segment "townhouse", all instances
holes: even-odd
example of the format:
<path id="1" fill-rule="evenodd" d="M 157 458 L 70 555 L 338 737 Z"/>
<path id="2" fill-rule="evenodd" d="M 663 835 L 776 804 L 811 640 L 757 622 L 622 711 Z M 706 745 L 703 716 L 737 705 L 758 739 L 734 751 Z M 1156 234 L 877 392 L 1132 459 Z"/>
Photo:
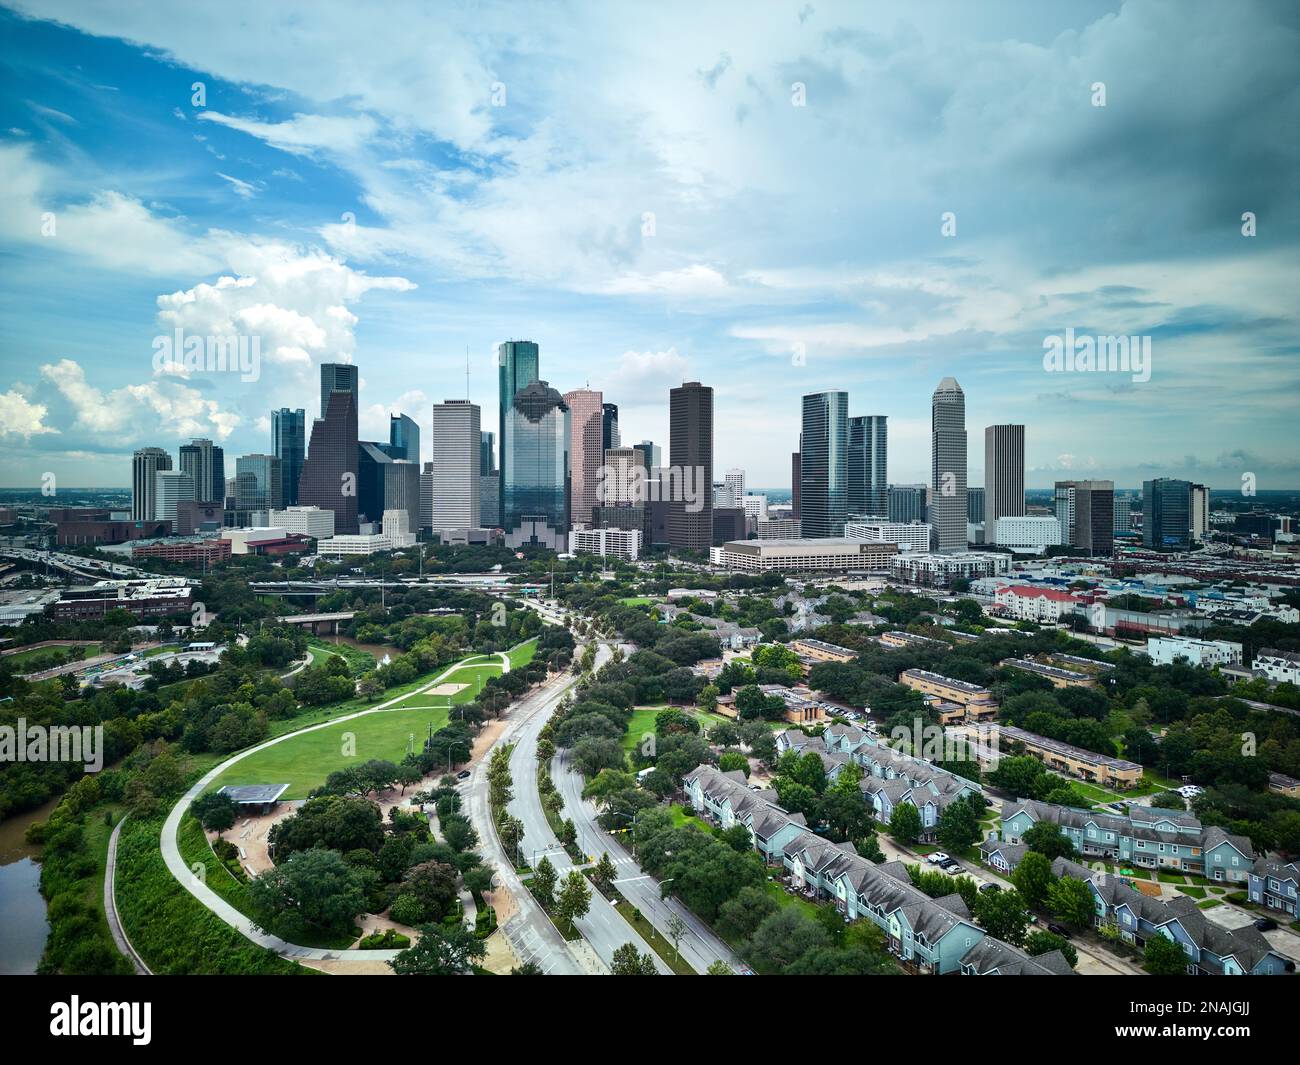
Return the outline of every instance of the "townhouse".
<path id="1" fill-rule="evenodd" d="M 1015 870 L 1023 856 L 1028 850 L 1028 846 L 1022 843 L 1010 843 L 992 838 L 980 842 L 979 851 L 982 862 L 1004 875 L 1008 875 Z"/>
<path id="2" fill-rule="evenodd" d="M 1056 688 L 1079 687 L 1090 688 L 1096 686 L 1096 677 L 1092 674 L 1039 662 L 1029 657 L 1003 659 L 998 663 L 1000 667 L 1009 668 L 1031 673 L 1046 680 Z"/>
<path id="3" fill-rule="evenodd" d="M 957 704 L 965 708 L 966 717 L 973 720 L 991 717 L 997 713 L 998 704 L 991 691 L 973 683 L 943 676 L 926 670 L 908 668 L 899 675 L 899 683 L 930 698 Z"/>
<path id="4" fill-rule="evenodd" d="M 1249 840 L 1216 827 L 1203 828 L 1198 820 L 1189 813 L 1132 805 L 1127 816 L 1066 807 L 1030 800 L 1020 800 L 1002 807 L 1002 842 L 1021 843 L 1025 832 L 1034 824 L 1045 821 L 1056 824 L 1083 857 L 1103 857 L 1122 864 L 1186 872 L 1229 883 L 1246 884 L 1255 856 Z"/>
<path id="5" fill-rule="evenodd" d="M 1138 786 L 1142 782 L 1143 768 L 1140 764 L 1110 755 L 1106 755 L 1034 733 L 1014 726 L 987 723 L 979 725 L 976 738 L 986 754 L 981 760 L 991 768 L 995 766 L 1003 748 L 1002 740 L 1013 741 L 1022 745 L 1026 753 L 1040 760 L 1051 769 L 1087 781 L 1124 790 Z"/>
<path id="6" fill-rule="evenodd" d="M 1029 955 L 1022 950 L 999 940 L 986 936 L 962 958 L 961 971 L 962 975 L 1028 975 L 1032 976 L 1049 975 L 1077 975 L 1059 950 L 1035 957 Z"/>
<path id="7" fill-rule="evenodd" d="M 1181 946 L 1188 958 L 1187 970 L 1190 975 L 1281 975 L 1293 972 L 1296 964 L 1280 955 L 1253 925 L 1227 929 L 1209 920 L 1194 899 L 1182 895 L 1165 901 L 1139 892 L 1124 878 L 1098 872 L 1063 857 L 1052 862 L 1052 873 L 1059 877 L 1069 876 L 1085 881 L 1091 888 L 1096 906 L 1094 920 L 1097 926 L 1114 928 L 1124 941 L 1141 948 L 1152 935 L 1162 935 Z"/>
<path id="8" fill-rule="evenodd" d="M 710 765 L 700 765 L 684 777 L 684 788 L 694 810 L 725 828 L 740 823 L 749 829 L 754 845 L 767 862 L 785 869 L 789 886 L 811 898 L 830 901 L 847 920 L 869 919 L 884 932 L 888 949 L 911 971 L 922 974 L 994 975 L 1020 971 L 1055 975 L 1070 971 L 1059 952 L 1033 959 L 991 938 L 976 924 L 960 894 L 934 899 L 913 885 L 902 862 L 875 864 L 857 854 L 851 843 L 836 844 L 808 830 L 802 815 L 790 815 L 774 803 L 775 792 L 748 789 L 742 772 L 724 773 Z"/>
<path id="9" fill-rule="evenodd" d="M 1300 685 L 1300 653 L 1269 648 L 1263 648 L 1256 652 L 1252 665 L 1255 671 L 1261 672 L 1271 680 L 1279 682 L 1287 682 Z"/>
<path id="10" fill-rule="evenodd" d="M 1285 863 L 1280 860 L 1259 857 L 1250 870 L 1248 885 L 1248 896 L 1251 902 L 1282 912 L 1293 920 L 1300 920 L 1300 860 Z"/>

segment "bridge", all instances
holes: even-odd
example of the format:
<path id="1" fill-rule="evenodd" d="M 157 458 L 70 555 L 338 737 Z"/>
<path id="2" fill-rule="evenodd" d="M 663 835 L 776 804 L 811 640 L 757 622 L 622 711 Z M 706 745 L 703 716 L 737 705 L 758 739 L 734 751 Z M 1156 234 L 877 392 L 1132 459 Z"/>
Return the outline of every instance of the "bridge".
<path id="1" fill-rule="evenodd" d="M 355 611 L 292 615 L 276 617 L 274 621 L 285 624 L 310 626 L 314 634 L 320 634 L 320 625 L 333 626 L 332 633 L 337 634 L 339 630 L 339 622 L 352 620 L 355 616 Z"/>

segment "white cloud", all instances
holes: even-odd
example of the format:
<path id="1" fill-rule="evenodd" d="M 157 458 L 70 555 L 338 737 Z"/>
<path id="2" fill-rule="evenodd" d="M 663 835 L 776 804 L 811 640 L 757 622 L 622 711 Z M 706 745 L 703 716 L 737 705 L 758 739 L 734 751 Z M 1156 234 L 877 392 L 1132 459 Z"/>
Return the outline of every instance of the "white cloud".
<path id="1" fill-rule="evenodd" d="M 43 421 L 47 413 L 47 406 L 33 402 L 15 388 L 5 392 L 0 394 L 0 436 L 22 436 L 25 440 L 34 435 L 58 433 L 57 429 L 44 425 Z"/>

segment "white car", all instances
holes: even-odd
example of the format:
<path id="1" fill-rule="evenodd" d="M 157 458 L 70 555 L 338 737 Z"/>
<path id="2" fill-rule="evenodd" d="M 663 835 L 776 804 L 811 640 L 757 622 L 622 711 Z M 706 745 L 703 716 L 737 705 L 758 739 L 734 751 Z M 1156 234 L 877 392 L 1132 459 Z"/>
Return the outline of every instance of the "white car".
<path id="1" fill-rule="evenodd" d="M 939 865 L 950 860 L 950 856 L 943 852 L 934 852 L 926 856 L 926 861 L 932 864 Z"/>
<path id="2" fill-rule="evenodd" d="M 1204 794 L 1204 788 L 1196 785 L 1186 785 L 1177 789 L 1179 794 L 1188 800 Z"/>

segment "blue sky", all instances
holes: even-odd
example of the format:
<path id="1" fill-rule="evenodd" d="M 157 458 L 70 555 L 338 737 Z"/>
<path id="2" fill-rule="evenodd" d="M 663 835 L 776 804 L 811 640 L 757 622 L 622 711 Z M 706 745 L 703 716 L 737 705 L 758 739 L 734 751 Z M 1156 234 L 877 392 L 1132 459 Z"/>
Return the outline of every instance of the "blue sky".
<path id="1" fill-rule="evenodd" d="M 955 375 L 966 390 L 972 485 L 981 483 L 985 424 L 1025 422 L 1028 486 L 1082 473 L 1132 485 L 1152 475 L 1185 475 L 1227 489 L 1252 471 L 1260 489 L 1300 487 L 1298 399 L 1300 17 L 1289 3 L 894 3 L 387 5 L 382 21 L 345 4 L 150 5 L 19 1 L 0 8 L 0 486 L 34 486 L 48 470 L 66 487 L 127 485 L 131 449 L 210 435 L 234 455 L 269 449 L 268 410 L 285 404 L 314 410 L 320 361 L 359 363 L 363 438 L 385 435 L 388 411 L 406 411 L 427 428 L 430 403 L 466 394 L 485 407 L 485 428 L 495 420 L 494 345 L 512 337 L 541 344 L 543 376 L 563 391 L 588 383 L 620 405 L 625 438 L 667 442 L 667 389 L 690 378 L 716 387 L 715 468 L 745 467 L 752 485 L 787 486 L 802 393 L 846 388 L 852 413 L 890 416 L 890 479 L 923 482 L 929 469 L 929 395 L 941 376 Z M 256 333 L 263 348 L 258 380 L 154 366 L 153 339 L 179 327 L 194 335 Z M 1114 373 L 1047 373 L 1042 342 L 1070 327 L 1078 334 L 1151 336 L 1151 380 Z M 1256 236 L 1242 235 L 1242 213 L 1255 215 Z"/>

